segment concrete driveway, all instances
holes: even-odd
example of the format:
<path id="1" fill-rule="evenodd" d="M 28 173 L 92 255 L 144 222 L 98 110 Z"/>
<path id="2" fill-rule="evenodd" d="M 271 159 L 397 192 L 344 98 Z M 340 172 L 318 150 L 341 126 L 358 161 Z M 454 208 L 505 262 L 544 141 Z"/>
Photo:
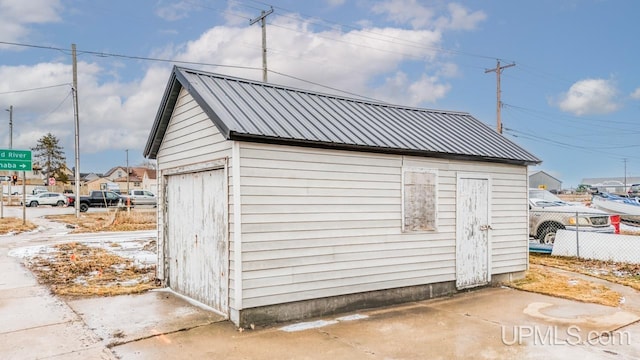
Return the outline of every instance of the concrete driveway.
<path id="1" fill-rule="evenodd" d="M 47 289 L 37 284 L 32 274 L 21 265 L 18 258 L 8 256 L 9 251 L 17 247 L 75 239 L 70 235 L 64 235 L 64 228 L 49 226 L 42 221 L 43 230 L 38 233 L 0 237 L 0 320 L 0 359 L 34 359 L 39 358 L 72 359 L 381 359 L 607 359 L 640 359 L 640 297 L 636 291 L 617 285 L 611 285 L 625 296 L 625 303 L 616 308 L 587 304 L 505 288 L 487 288 L 461 293 L 450 297 L 297 322 L 240 331 L 220 316 L 167 291 L 154 291 L 140 295 L 83 299 L 63 299 L 52 296 Z"/>
<path id="2" fill-rule="evenodd" d="M 457 295 L 452 297 L 342 315 L 294 324 L 285 324 L 262 329 L 238 331 L 230 322 L 222 322 L 115 346 L 111 350 L 122 359 L 190 358 L 195 359 L 428 359 L 621 359 L 640 358 L 640 327 L 635 323 L 639 318 L 635 311 L 576 302 L 504 288 L 486 288 Z M 603 331 L 612 334 L 607 338 L 597 338 Z"/>

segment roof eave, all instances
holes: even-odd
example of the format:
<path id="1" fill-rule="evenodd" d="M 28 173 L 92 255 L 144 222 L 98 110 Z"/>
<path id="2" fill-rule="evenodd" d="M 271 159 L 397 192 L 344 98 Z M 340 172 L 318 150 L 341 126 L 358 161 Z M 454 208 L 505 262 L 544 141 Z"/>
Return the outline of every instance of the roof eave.
<path id="1" fill-rule="evenodd" d="M 171 117 L 173 109 L 178 98 L 182 85 L 177 79 L 176 74 L 176 67 L 174 67 L 163 96 L 144 150 L 143 155 L 145 158 L 156 159 L 158 151 Z"/>
<path id="2" fill-rule="evenodd" d="M 340 143 L 325 142 L 295 139 L 273 137 L 239 133 L 231 131 L 228 136 L 230 140 L 283 145 L 297 146 L 328 149 L 380 153 L 404 155 L 427 157 L 455 160 L 477 161 L 479 160 L 487 162 L 525 166 L 538 164 L 542 162 L 538 159 L 535 160 L 488 157 L 479 155 L 470 155 L 447 153 L 435 152 L 423 150 L 418 150 L 395 148 L 379 147 Z"/>

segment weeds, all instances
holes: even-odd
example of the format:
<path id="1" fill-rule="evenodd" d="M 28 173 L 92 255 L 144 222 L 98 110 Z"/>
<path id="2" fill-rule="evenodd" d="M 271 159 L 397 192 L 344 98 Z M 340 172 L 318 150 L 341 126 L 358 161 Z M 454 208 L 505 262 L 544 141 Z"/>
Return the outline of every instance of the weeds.
<path id="1" fill-rule="evenodd" d="M 36 225 L 28 221 L 24 225 L 22 219 L 8 217 L 0 219 L 0 235 L 4 234 L 15 233 L 19 233 L 31 231 L 36 229 L 37 227 Z"/>
<path id="2" fill-rule="evenodd" d="M 39 282 L 50 287 L 53 293 L 58 295 L 81 296 L 109 296 L 140 293 L 156 287 L 154 283 L 155 279 L 155 265 L 145 265 L 137 263 L 130 259 L 116 255 L 104 249 L 77 243 L 67 243 L 53 246 L 51 252 L 37 255 L 26 261 L 26 265 L 37 277 Z"/>
<path id="3" fill-rule="evenodd" d="M 544 266 L 532 264 L 525 278 L 520 280 L 515 281 L 509 284 L 512 288 L 568 299 L 584 302 L 595 303 L 614 307 L 619 305 L 622 296 L 618 293 L 603 285 L 555 273 L 544 268 Z"/>
<path id="4" fill-rule="evenodd" d="M 533 264 L 548 266 L 583 274 L 606 280 L 615 283 L 631 287 L 636 290 L 640 290 L 640 264 L 620 263 L 619 262 L 583 259 L 575 257 L 563 257 L 531 253 L 530 256 L 530 263 Z"/>
<path id="5" fill-rule="evenodd" d="M 82 213 L 78 219 L 74 214 L 58 215 L 52 215 L 46 216 L 47 219 L 65 223 L 75 227 L 72 233 L 80 233 L 106 231 L 122 231 L 151 230 L 156 229 L 157 223 L 157 214 L 155 210 L 147 211 L 124 211 L 114 210 L 114 211 L 95 213 Z"/>

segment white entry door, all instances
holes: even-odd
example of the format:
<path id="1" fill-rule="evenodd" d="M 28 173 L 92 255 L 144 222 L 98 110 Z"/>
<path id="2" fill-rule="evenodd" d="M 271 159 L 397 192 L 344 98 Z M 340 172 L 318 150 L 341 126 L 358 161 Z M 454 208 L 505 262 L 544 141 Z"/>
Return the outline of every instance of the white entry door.
<path id="1" fill-rule="evenodd" d="M 166 249 L 168 278 L 168 286 L 175 291 L 209 306 L 224 314 L 228 314 L 228 272 L 229 264 L 227 226 L 227 205 L 225 169 L 214 170 L 168 176 L 166 190 Z"/>
<path id="2" fill-rule="evenodd" d="M 487 284 L 490 280 L 490 203 L 489 199 L 490 189 L 490 181 L 488 176 L 466 175 L 459 174 L 457 178 L 456 237 L 456 285 L 458 289 L 468 288 Z"/>

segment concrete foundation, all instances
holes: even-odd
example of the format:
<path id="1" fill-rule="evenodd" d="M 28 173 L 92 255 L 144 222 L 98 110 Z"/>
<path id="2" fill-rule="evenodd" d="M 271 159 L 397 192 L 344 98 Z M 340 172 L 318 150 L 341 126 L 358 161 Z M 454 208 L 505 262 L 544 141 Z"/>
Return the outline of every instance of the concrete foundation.
<path id="1" fill-rule="evenodd" d="M 238 310 L 232 309 L 230 319 L 236 326 L 247 328 L 252 325 L 264 325 L 295 320 L 318 317 L 353 311 L 380 307 L 453 295 L 459 291 L 455 285 L 455 281 L 445 282 L 374 291 L 287 303 Z M 490 285 L 497 285 L 502 283 L 524 278 L 525 271 L 497 274 L 492 275 Z"/>
<path id="2" fill-rule="evenodd" d="M 231 315 L 231 319 L 237 326 L 246 328 L 252 325 L 264 325 L 282 322 L 323 316 L 352 311 L 379 307 L 446 296 L 456 293 L 455 281 L 430 284 L 374 291 L 287 303 L 240 310 L 237 317 Z"/>

